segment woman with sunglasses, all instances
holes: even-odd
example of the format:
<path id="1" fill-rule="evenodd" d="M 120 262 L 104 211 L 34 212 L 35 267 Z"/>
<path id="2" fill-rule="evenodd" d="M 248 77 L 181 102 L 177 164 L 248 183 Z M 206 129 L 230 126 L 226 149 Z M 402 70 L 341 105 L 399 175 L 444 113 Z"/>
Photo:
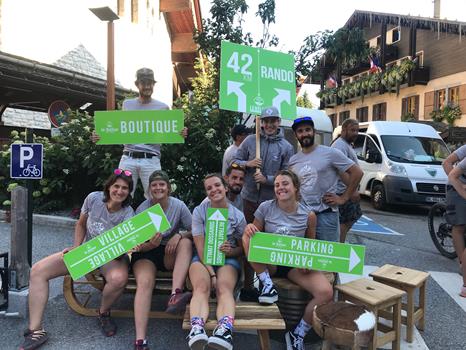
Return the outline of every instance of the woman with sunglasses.
<path id="1" fill-rule="evenodd" d="M 157 271 L 173 271 L 172 288 L 172 293 L 167 306 L 166 312 L 173 314 L 180 314 L 184 312 L 186 305 L 192 297 L 190 292 L 182 293 L 188 271 L 192 255 L 191 227 L 192 217 L 189 210 L 183 201 L 170 196 L 170 184 L 168 174 L 161 170 L 156 170 L 149 177 L 149 198 L 139 205 L 136 211 L 137 214 L 159 203 L 171 225 L 170 229 L 164 232 L 157 232 L 152 239 L 136 247 L 133 251 L 131 258 L 132 269 L 136 280 L 137 287 L 134 302 L 134 308 L 136 335 L 135 350 L 148 350 L 149 348 L 146 336 L 147 326 L 151 307 L 152 295 Z"/>
<path id="2" fill-rule="evenodd" d="M 243 244 L 245 252 L 249 252 L 249 242 L 256 232 L 266 232 L 315 239 L 316 231 L 316 214 L 307 210 L 299 201 L 299 194 L 300 186 L 299 179 L 296 174 L 289 170 L 280 170 L 274 178 L 274 185 L 275 199 L 261 203 L 254 215 L 255 217 L 253 223 L 247 225 L 243 237 Z M 322 272 L 307 269 L 268 265 L 250 262 L 263 286 L 259 299 L 260 304 L 272 304 L 278 300 L 278 293 L 272 282 L 271 275 L 287 278 L 313 295 L 313 299 L 307 304 L 303 317 L 294 330 L 286 333 L 285 338 L 288 350 L 304 349 L 304 338 L 311 328 L 313 310 L 315 306 L 331 301 L 333 297 L 332 287 Z"/>
<path id="3" fill-rule="evenodd" d="M 208 344 L 210 348 L 225 350 L 233 349 L 232 340 L 232 335 L 235 312 L 235 300 L 233 296 L 233 292 L 241 271 L 241 265 L 238 259 L 242 254 L 241 239 L 246 223 L 243 213 L 232 205 L 226 198 L 227 186 L 220 174 L 208 174 L 204 180 L 204 186 L 208 199 L 194 209 L 193 214 L 192 234 L 197 253 L 193 257 L 189 271 L 189 277 L 193 287 L 193 294 L 190 305 L 191 330 L 187 338 L 190 349 L 201 350 Z M 227 239 L 218 249 L 225 254 L 225 264 L 221 266 L 212 266 L 204 263 L 204 234 L 206 226 L 207 208 L 228 208 Z M 209 314 L 209 296 L 212 289 L 216 291 L 217 305 L 217 317 L 218 323 L 211 337 L 207 337 L 204 326 Z"/>
<path id="4" fill-rule="evenodd" d="M 24 334 L 25 339 L 20 349 L 27 350 L 36 349 L 48 340 L 48 335 L 42 326 L 43 314 L 48 300 L 49 280 L 69 274 L 63 260 L 63 255 L 84 242 L 96 237 L 133 216 L 134 212 L 130 205 L 131 199 L 130 193 L 133 187 L 131 172 L 120 169 L 115 169 L 113 174 L 105 181 L 103 191 L 92 192 L 86 198 L 81 209 L 81 213 L 75 227 L 74 245 L 45 258 L 34 264 L 31 269 L 29 285 L 29 325 Z M 116 332 L 116 325 L 110 317 L 110 307 L 122 293 L 128 280 L 128 257 L 124 255 L 98 268 L 106 280 L 102 293 L 102 298 L 98 313 L 98 322 L 104 336 L 113 336 Z"/>

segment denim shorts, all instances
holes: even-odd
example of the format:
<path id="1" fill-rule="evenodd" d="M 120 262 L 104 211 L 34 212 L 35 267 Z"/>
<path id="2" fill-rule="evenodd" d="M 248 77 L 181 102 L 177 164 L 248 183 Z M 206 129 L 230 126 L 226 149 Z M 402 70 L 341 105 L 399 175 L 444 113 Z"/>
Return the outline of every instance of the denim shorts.
<path id="1" fill-rule="evenodd" d="M 339 224 L 339 215 L 338 211 L 334 212 L 333 210 L 328 212 L 324 212 L 317 215 L 316 238 L 320 240 L 331 241 L 339 242 L 340 229 Z"/>
<path id="2" fill-rule="evenodd" d="M 236 258 L 229 257 L 225 258 L 225 265 L 229 265 L 233 267 L 237 270 L 239 276 L 241 273 L 242 269 L 240 261 Z M 191 262 L 191 264 L 195 262 L 200 262 L 200 259 L 198 255 L 194 253 Z M 212 266 L 214 269 L 214 271 L 217 271 L 221 266 L 216 266 L 212 265 Z"/>

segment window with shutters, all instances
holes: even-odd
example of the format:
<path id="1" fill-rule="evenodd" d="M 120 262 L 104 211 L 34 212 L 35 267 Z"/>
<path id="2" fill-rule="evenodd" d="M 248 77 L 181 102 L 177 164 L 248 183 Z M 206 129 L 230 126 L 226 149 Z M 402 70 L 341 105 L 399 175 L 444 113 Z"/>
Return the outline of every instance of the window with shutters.
<path id="1" fill-rule="evenodd" d="M 368 108 L 367 106 L 365 107 L 357 108 L 356 113 L 356 117 L 359 122 L 367 122 L 368 120 Z"/>
<path id="2" fill-rule="evenodd" d="M 458 105 L 459 103 L 460 95 L 459 97 L 460 86 L 456 86 L 448 89 L 448 102 L 452 105 Z"/>
<path id="3" fill-rule="evenodd" d="M 134 23 L 138 23 L 138 0 L 131 0 L 131 22 Z"/>
<path id="4" fill-rule="evenodd" d="M 373 105 L 373 109 L 372 120 L 375 121 L 385 121 L 386 119 L 386 102 L 382 103 L 376 104 Z"/>
<path id="5" fill-rule="evenodd" d="M 418 120 L 419 118 L 419 95 L 414 95 L 416 96 L 411 96 L 402 99 L 402 106 L 401 117 L 411 115 L 414 119 Z"/>
<path id="6" fill-rule="evenodd" d="M 336 113 L 332 113 L 334 114 L 330 114 L 329 117 L 331 121 L 332 125 L 333 129 L 334 128 L 336 127 L 337 117 Z"/>
<path id="7" fill-rule="evenodd" d="M 350 111 L 343 111 L 339 113 L 339 123 L 340 125 L 344 122 L 343 121 L 350 118 Z"/>
<path id="8" fill-rule="evenodd" d="M 440 90 L 436 90 L 434 94 L 434 110 L 438 110 L 443 108 L 445 106 L 446 98 L 446 89 L 442 89 Z"/>

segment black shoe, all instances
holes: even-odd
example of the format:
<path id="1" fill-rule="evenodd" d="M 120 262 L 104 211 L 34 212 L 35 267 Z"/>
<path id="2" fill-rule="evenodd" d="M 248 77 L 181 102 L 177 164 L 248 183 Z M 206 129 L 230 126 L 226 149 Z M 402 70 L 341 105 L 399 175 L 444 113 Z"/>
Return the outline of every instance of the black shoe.
<path id="1" fill-rule="evenodd" d="M 288 350 L 304 350 L 304 338 L 303 338 L 296 334 L 290 331 L 289 331 L 285 333 L 285 338 L 287 349 Z"/>
<path id="2" fill-rule="evenodd" d="M 274 303 L 278 300 L 278 293 L 274 285 L 265 285 L 262 289 L 261 293 L 258 299 L 259 303 L 262 304 L 266 304 L 270 305 Z"/>
<path id="3" fill-rule="evenodd" d="M 134 346 L 134 350 L 150 350 L 148 344 L 147 340 L 145 339 L 138 339 L 137 341 L 136 339 Z"/>
<path id="4" fill-rule="evenodd" d="M 232 334 L 230 330 L 223 325 L 218 325 L 215 329 L 212 336 L 208 338 L 208 344 L 209 348 L 220 350 L 232 350 L 233 348 L 232 338 Z"/>
<path id="5" fill-rule="evenodd" d="M 250 289 L 248 289 L 242 288 L 240 292 L 239 299 L 244 302 L 258 302 L 259 292 L 256 288 Z"/>
<path id="6" fill-rule="evenodd" d="M 207 343 L 209 338 L 207 336 L 205 331 L 203 327 L 197 326 L 193 326 L 188 336 L 187 335 L 188 345 L 191 350 L 203 350 L 205 347 Z"/>
<path id="7" fill-rule="evenodd" d="M 20 350 L 33 350 L 38 348 L 45 343 L 48 339 L 49 338 L 47 332 L 42 329 L 38 330 L 31 330 L 27 329 L 24 333 L 24 341 L 20 348 Z"/>

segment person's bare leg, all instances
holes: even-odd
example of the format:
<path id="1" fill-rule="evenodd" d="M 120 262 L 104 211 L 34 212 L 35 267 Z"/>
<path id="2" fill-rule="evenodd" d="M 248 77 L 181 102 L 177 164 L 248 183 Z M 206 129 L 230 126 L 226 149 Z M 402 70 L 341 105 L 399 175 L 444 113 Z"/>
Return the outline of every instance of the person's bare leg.
<path id="1" fill-rule="evenodd" d="M 173 270 L 172 285 L 172 293 L 175 293 L 176 289 L 180 289 L 183 290 L 190 265 L 192 256 L 192 241 L 186 238 L 183 238 L 179 242 L 175 254 L 170 255 L 166 254 L 164 259 L 164 263 L 165 267 L 169 270 Z"/>
<path id="2" fill-rule="evenodd" d="M 341 243 L 345 243 L 347 234 L 349 230 L 350 230 L 354 223 L 354 222 L 341 223 L 340 221 L 340 241 Z"/>
<path id="3" fill-rule="evenodd" d="M 194 262 L 196 263 L 192 263 L 189 269 L 189 275 L 193 288 L 193 294 L 190 305 L 190 317 L 200 317 L 206 322 L 208 317 L 209 311 L 209 306 L 208 302 L 210 294 L 211 287 L 210 276 L 206 268 L 199 262 Z"/>
<path id="4" fill-rule="evenodd" d="M 128 265 L 127 260 L 123 258 L 111 261 L 100 268 L 102 273 L 105 278 L 106 283 L 102 292 L 102 297 L 99 312 L 102 313 L 109 311 L 113 303 L 120 297 L 123 292 L 128 280 Z"/>
<path id="5" fill-rule="evenodd" d="M 134 302 L 134 314 L 136 335 L 136 339 L 146 339 L 146 335 L 149 316 L 151 308 L 152 294 L 155 283 L 156 273 L 156 267 L 152 262 L 146 259 L 141 259 L 136 262 L 133 267 L 133 271 L 136 281 L 137 287 Z"/>
<path id="6" fill-rule="evenodd" d="M 230 316 L 234 318 L 235 314 L 235 301 L 233 296 L 233 292 L 238 278 L 238 274 L 235 268 L 229 265 L 225 265 L 218 269 L 217 274 L 217 278 L 216 295 L 218 300 L 217 305 L 216 315 L 218 320 L 224 316 Z"/>

